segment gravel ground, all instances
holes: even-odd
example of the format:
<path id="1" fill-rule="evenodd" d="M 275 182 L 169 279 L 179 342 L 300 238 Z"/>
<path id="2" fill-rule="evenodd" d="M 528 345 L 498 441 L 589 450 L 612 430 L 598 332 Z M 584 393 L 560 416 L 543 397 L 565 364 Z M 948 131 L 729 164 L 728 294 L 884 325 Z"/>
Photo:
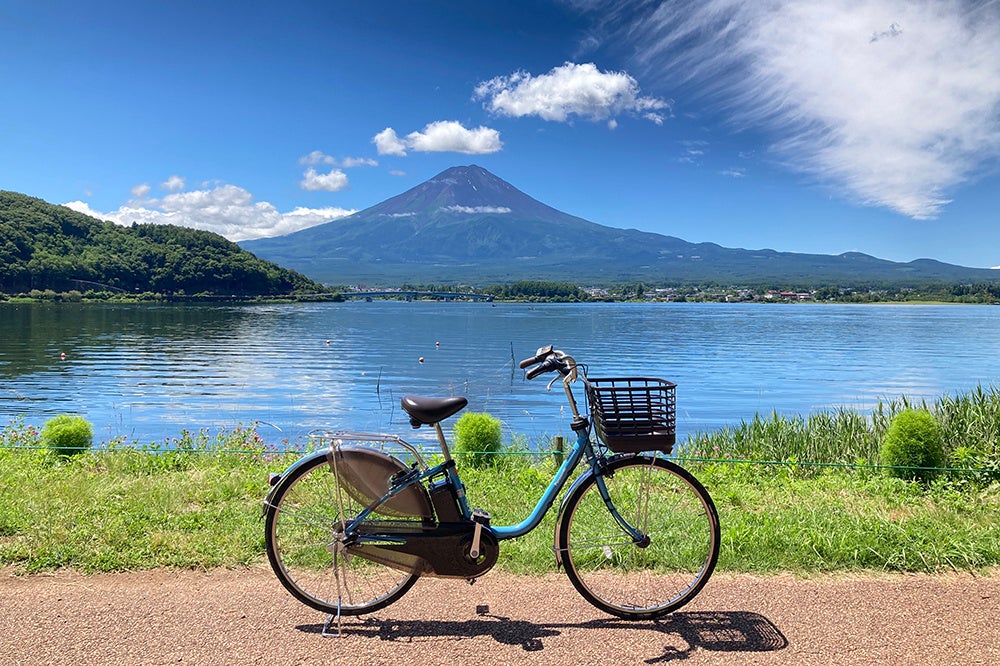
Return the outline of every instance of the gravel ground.
<path id="1" fill-rule="evenodd" d="M 471 587 L 463 581 L 422 579 L 400 602 L 373 615 L 343 621 L 341 637 L 323 636 L 325 617 L 292 599 L 266 568 L 201 572 L 159 571 L 85 576 L 71 571 L 22 577 L 0 570 L 0 664 L 340 664 L 559 664 L 654 664 L 685 660 L 687 664 L 1000 664 L 1000 574 L 982 578 L 965 575 L 938 577 L 912 576 L 801 579 L 788 576 L 763 577 L 716 575 L 695 601 L 662 621 L 635 623 L 609 618 L 582 600 L 564 576 L 523 577 L 493 572 Z"/>

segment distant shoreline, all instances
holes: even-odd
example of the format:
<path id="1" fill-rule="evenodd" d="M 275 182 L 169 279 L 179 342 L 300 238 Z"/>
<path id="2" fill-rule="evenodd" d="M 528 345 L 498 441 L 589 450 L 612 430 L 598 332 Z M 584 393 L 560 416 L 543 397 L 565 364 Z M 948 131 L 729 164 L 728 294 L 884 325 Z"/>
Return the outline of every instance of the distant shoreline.
<path id="1" fill-rule="evenodd" d="M 363 297 L 356 294 L 346 297 L 342 294 L 276 297 L 244 297 L 230 296 L 96 299 L 33 298 L 0 294 L 0 305 L 46 304 L 55 305 L 96 305 L 101 304 L 162 306 L 167 305 L 230 305 L 344 303 L 350 301 L 364 301 Z M 654 305 L 671 304 L 753 304 L 765 306 L 800 305 L 956 305 L 1000 305 L 1000 301 L 922 300 L 816 300 L 726 300 L 603 299 L 581 300 L 576 301 L 553 299 L 492 299 L 492 304 L 644 304 Z M 378 296 L 369 300 L 405 302 L 451 302 L 472 303 L 486 300 L 466 298 L 420 298 L 412 299 Z"/>

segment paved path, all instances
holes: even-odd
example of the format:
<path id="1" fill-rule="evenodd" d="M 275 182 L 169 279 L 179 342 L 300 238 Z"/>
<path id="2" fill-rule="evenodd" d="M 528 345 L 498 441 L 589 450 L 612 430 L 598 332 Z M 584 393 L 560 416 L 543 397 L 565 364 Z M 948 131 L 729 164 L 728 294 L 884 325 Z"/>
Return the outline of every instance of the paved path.
<path id="1" fill-rule="evenodd" d="M 0 664 L 312 664 L 460 664 L 464 665 L 599 664 L 791 664 L 1000 664 L 1000 575 L 982 579 L 967 575 L 940 577 L 907 576 L 810 579 L 716 575 L 695 602 L 660 622 L 631 623 L 607 617 L 580 599 L 565 576 L 522 577 L 494 572 L 472 587 L 461 581 L 423 580 L 401 601 L 375 615 L 344 621 L 342 638 L 322 636 L 324 617 L 292 599 L 265 568 L 236 571 L 184 572 L 162 571 L 86 576 L 67 571 L 49 575 L 15 576 L 0 570 Z"/>

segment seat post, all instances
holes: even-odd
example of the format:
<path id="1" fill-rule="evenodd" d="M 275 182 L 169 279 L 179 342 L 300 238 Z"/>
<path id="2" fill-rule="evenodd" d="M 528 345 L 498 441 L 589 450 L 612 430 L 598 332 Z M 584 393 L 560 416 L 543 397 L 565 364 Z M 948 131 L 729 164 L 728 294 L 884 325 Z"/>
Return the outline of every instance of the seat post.
<path id="1" fill-rule="evenodd" d="M 446 462 L 452 460 L 448 446 L 440 422 L 438 422 L 433 424 L 436 432 L 439 444 Z"/>

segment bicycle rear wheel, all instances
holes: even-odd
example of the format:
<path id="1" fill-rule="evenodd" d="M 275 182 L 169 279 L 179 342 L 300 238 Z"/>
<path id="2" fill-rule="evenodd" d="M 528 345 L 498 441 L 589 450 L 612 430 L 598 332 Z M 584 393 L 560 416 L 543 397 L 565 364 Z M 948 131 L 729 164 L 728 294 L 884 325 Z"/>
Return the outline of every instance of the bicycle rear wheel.
<path id="1" fill-rule="evenodd" d="M 638 544 L 614 518 L 601 496 L 597 476 L 592 475 L 573 490 L 567 500 L 558 525 L 557 541 L 566 573 L 579 593 L 597 608 L 616 616 L 631 619 L 656 618 L 676 610 L 690 601 L 704 586 L 714 570 L 718 556 L 720 533 L 717 511 L 707 491 L 690 473 L 672 462 L 658 458 L 639 456 L 612 460 L 601 476 L 613 506 L 627 523 L 646 536 Z"/>
<path id="2" fill-rule="evenodd" d="M 305 463 L 280 481 L 266 509 L 265 538 L 268 559 L 280 582 L 293 596 L 312 608 L 331 614 L 358 615 L 378 610 L 396 601 L 412 587 L 418 576 L 355 556 L 340 546 L 338 538 L 343 525 L 365 508 L 338 478 L 328 453 Z M 428 499 L 426 515 L 432 515 Z"/>

